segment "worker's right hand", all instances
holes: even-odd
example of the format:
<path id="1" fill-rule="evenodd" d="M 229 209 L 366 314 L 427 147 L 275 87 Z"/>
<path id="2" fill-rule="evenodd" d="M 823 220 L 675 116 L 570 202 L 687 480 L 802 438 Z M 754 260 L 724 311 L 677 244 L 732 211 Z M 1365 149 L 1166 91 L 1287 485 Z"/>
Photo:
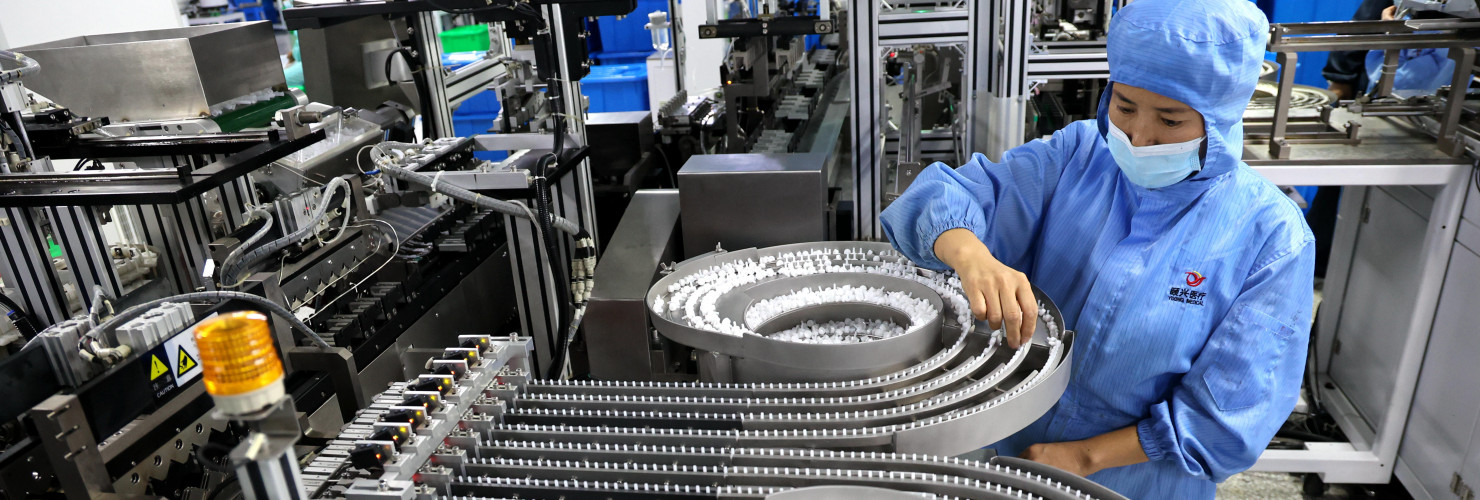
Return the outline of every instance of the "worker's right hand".
<path id="1" fill-rule="evenodd" d="M 1037 323 L 1038 305 L 1026 275 L 998 261 L 987 248 L 970 230 L 959 228 L 946 231 L 933 243 L 936 256 L 958 273 L 973 314 L 979 320 L 986 320 L 993 329 L 1002 328 L 1008 345 L 1014 349 L 1031 341 Z"/>
<path id="2" fill-rule="evenodd" d="M 1351 83 L 1344 82 L 1328 81 L 1328 89 L 1337 96 L 1338 100 L 1349 100 L 1355 98 L 1356 93 L 1355 86 Z"/>

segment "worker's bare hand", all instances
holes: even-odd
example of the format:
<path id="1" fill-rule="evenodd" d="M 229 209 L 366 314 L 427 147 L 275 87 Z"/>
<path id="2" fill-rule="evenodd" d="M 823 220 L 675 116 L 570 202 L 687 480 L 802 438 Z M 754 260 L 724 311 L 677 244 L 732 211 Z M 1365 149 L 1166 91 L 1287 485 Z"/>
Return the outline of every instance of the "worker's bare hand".
<path id="1" fill-rule="evenodd" d="M 1395 20 L 1397 17 L 1397 9 L 1396 5 L 1392 5 L 1394 6 L 1389 6 L 1384 9 L 1381 14 L 1381 19 L 1385 21 Z"/>
<path id="2" fill-rule="evenodd" d="M 1086 443 L 1082 441 L 1074 442 L 1048 443 L 1034 444 L 1028 448 L 1018 457 L 1058 468 L 1082 477 L 1098 472 L 1090 458 L 1090 451 Z"/>
<path id="3" fill-rule="evenodd" d="M 1015 349 L 1031 341 L 1036 326 L 1038 305 L 1026 275 L 998 261 L 987 248 L 971 231 L 959 228 L 946 231 L 936 240 L 934 247 L 937 257 L 950 266 L 960 275 L 963 291 L 969 302 L 973 314 L 977 319 L 987 321 L 993 329 L 1003 328 L 1008 346 Z"/>
<path id="4" fill-rule="evenodd" d="M 1339 100 L 1349 100 L 1354 98 L 1356 93 L 1353 83 L 1329 81 L 1328 90 L 1335 94 Z"/>

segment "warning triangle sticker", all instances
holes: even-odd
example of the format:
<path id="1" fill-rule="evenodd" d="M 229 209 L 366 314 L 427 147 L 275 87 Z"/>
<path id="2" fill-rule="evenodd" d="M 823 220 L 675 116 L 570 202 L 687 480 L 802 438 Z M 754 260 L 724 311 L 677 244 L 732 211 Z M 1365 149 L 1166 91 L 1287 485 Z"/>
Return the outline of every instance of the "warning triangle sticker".
<path id="1" fill-rule="evenodd" d="M 151 355 L 151 373 L 150 380 L 156 379 L 170 372 L 166 364 L 160 359 L 159 355 Z"/>
<path id="2" fill-rule="evenodd" d="M 198 365 L 196 361 L 190 355 L 184 347 L 180 346 L 178 349 L 178 365 L 176 375 L 181 376 Z"/>

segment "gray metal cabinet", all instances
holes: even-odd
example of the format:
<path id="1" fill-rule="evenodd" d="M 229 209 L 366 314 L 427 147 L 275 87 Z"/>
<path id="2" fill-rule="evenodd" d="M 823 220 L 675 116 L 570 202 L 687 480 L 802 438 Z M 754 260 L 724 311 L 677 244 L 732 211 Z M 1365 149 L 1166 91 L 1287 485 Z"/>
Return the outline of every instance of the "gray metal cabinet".
<path id="1" fill-rule="evenodd" d="M 1376 426 L 1386 415 L 1393 392 L 1399 359 L 1395 354 L 1401 351 L 1405 338 L 1397 333 L 1405 331 L 1412 313 L 1407 302 L 1395 298 L 1417 295 L 1421 273 L 1422 247 L 1415 243 L 1423 240 L 1427 223 L 1424 213 L 1408 206 L 1425 200 L 1422 195 L 1410 188 L 1373 188 L 1368 191 L 1367 210 L 1363 210 L 1366 221 L 1359 229 L 1346 290 L 1346 302 L 1363 306 L 1343 308 L 1336 331 L 1329 371 L 1332 378 L 1348 396 L 1369 425 Z"/>
<path id="2" fill-rule="evenodd" d="M 1473 432 L 1480 412 L 1480 363 L 1476 360 L 1480 351 L 1480 275 L 1480 256 L 1463 244 L 1455 244 L 1450 262 L 1401 447 L 1398 456 L 1409 468 L 1419 484 L 1406 484 L 1410 490 L 1421 489 L 1434 499 L 1456 498 L 1450 487 L 1456 471 L 1471 482 L 1480 479 L 1480 448 L 1474 440 Z"/>

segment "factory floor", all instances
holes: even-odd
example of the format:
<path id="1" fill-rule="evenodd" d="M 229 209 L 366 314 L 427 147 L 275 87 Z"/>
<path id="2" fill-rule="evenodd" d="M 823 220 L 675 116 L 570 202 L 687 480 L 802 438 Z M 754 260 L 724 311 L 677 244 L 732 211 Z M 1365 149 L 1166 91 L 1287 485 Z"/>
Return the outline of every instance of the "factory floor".
<path id="1" fill-rule="evenodd" d="M 1387 485 L 1364 486 L 1340 485 L 1327 485 L 1325 494 L 1321 496 L 1305 496 L 1302 492 L 1302 476 L 1271 472 L 1245 472 L 1231 477 L 1218 487 L 1216 498 L 1222 500 L 1315 500 L 1358 499 L 1411 500 L 1412 498 L 1400 484 L 1395 481 Z"/>
<path id="2" fill-rule="evenodd" d="M 1306 498 L 1302 493 L 1301 480 L 1298 476 L 1282 473 L 1260 472 L 1245 472 L 1231 477 L 1218 487 L 1216 498 L 1226 500 L 1298 500 Z M 1321 498 L 1353 498 L 1346 496 L 1329 496 Z"/>

